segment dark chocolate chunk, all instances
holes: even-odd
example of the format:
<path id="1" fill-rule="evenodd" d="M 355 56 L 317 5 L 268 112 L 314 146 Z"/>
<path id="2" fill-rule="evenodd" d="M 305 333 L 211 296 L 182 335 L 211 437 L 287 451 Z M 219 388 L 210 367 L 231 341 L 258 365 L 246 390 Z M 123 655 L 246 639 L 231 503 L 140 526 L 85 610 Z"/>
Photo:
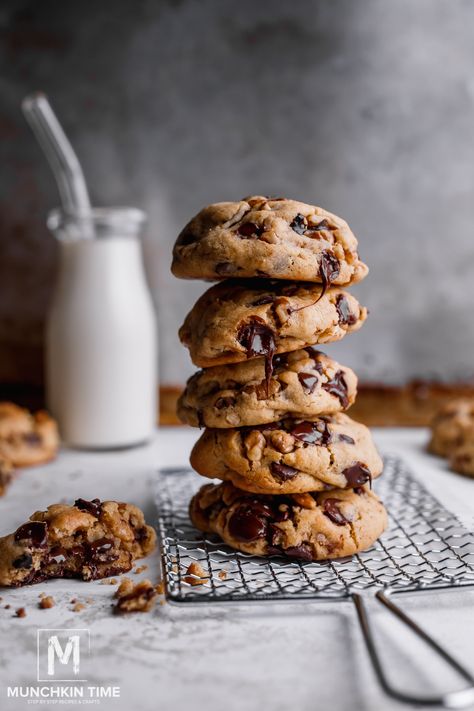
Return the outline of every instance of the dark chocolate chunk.
<path id="1" fill-rule="evenodd" d="M 307 444 L 322 446 L 327 445 L 331 440 L 331 434 L 325 421 L 320 420 L 315 422 L 304 421 L 297 424 L 294 428 L 290 430 L 290 434 L 299 440 Z"/>
<path id="2" fill-rule="evenodd" d="M 250 222 L 245 222 L 239 226 L 237 232 L 239 236 L 246 238 L 257 238 L 263 233 L 263 228 L 258 226 L 254 223 Z"/>
<path id="3" fill-rule="evenodd" d="M 297 559 L 307 561 L 312 561 L 313 558 L 312 553 L 312 549 L 309 543 L 303 543 L 298 546 L 295 546 L 287 548 L 282 551 L 285 556 L 293 559 Z"/>
<path id="4" fill-rule="evenodd" d="M 270 466 L 271 471 L 274 477 L 280 481 L 286 481 L 295 477 L 299 473 L 297 469 L 279 462 L 272 462 Z"/>
<path id="5" fill-rule="evenodd" d="M 223 409 L 227 407 L 231 407 L 235 405 L 236 404 L 236 400 L 235 398 L 230 396 L 225 396 L 227 397 L 220 397 L 214 404 L 215 408 L 219 410 Z"/>
<path id="6" fill-rule="evenodd" d="M 240 504 L 230 518 L 228 523 L 229 533 L 238 540 L 247 541 L 252 541 L 261 538 L 266 538 L 268 529 L 268 520 L 272 515 L 271 509 L 268 505 L 256 500 L 249 500 Z"/>
<path id="7" fill-rule="evenodd" d="M 340 270 L 340 264 L 338 260 L 332 252 L 327 250 L 322 253 L 320 263 L 319 273 L 322 279 L 323 287 L 320 298 L 324 295 L 328 288 L 339 274 Z"/>
<path id="8" fill-rule="evenodd" d="M 100 516 L 101 510 L 102 505 L 100 499 L 96 498 L 90 501 L 80 498 L 75 501 L 74 506 L 79 509 L 88 513 L 98 518 Z"/>
<path id="9" fill-rule="evenodd" d="M 51 550 L 49 554 L 49 562 L 60 565 L 66 562 L 67 558 L 67 553 L 65 549 L 60 546 L 54 546 Z M 82 548 L 81 551 L 82 553 Z"/>
<path id="10" fill-rule="evenodd" d="M 261 296 L 254 301 L 252 302 L 251 306 L 256 306 L 263 305 L 271 303 L 273 303 L 275 299 L 276 298 L 274 294 L 273 295 L 269 294 L 266 294 Z"/>
<path id="11" fill-rule="evenodd" d="M 254 317 L 250 320 L 241 326 L 238 333 L 237 340 L 246 350 L 247 358 L 261 356 L 265 356 L 265 372 L 267 388 L 273 372 L 272 360 L 276 348 L 274 331 L 259 317 Z"/>
<path id="12" fill-rule="evenodd" d="M 47 525 L 45 522 L 35 521 L 30 521 L 18 528 L 14 536 L 15 541 L 30 540 L 33 547 L 41 548 L 46 544 L 47 536 Z"/>
<path id="13" fill-rule="evenodd" d="M 323 513 L 334 523 L 341 526 L 350 523 L 344 516 L 338 507 L 338 503 L 342 500 L 335 498 L 328 498 L 324 500 L 323 507 Z"/>
<path id="14" fill-rule="evenodd" d="M 345 434 L 339 434 L 338 437 L 339 440 L 342 441 L 346 442 L 350 444 L 355 444 L 355 440 L 350 436 Z"/>
<path id="15" fill-rule="evenodd" d="M 304 349 L 313 360 L 314 362 L 314 367 L 321 375 L 323 372 L 323 365 L 319 359 L 320 355 L 325 355 L 314 346 L 309 346 Z"/>
<path id="16" fill-rule="evenodd" d="M 344 470 L 343 473 L 347 481 L 349 487 L 354 488 L 362 485 L 368 482 L 372 483 L 372 476 L 370 471 L 367 466 L 360 462 L 356 462 L 356 463 L 349 467 Z"/>
<path id="17" fill-rule="evenodd" d="M 308 226 L 306 217 L 299 213 L 298 213 L 290 224 L 290 226 L 296 233 L 300 235 L 304 235 L 306 231 Z"/>
<path id="18" fill-rule="evenodd" d="M 88 556 L 90 560 L 96 563 L 108 562 L 119 559 L 119 554 L 115 547 L 114 541 L 106 538 L 102 538 L 89 544 Z"/>
<path id="19" fill-rule="evenodd" d="M 203 429 L 205 426 L 205 424 L 202 410 L 198 409 L 197 408 L 196 415 L 197 415 L 198 425 L 199 429 Z"/>
<path id="20" fill-rule="evenodd" d="M 312 394 L 316 388 L 319 378 L 315 375 L 310 373 L 300 372 L 298 374 L 298 379 L 301 385 L 307 394 Z"/>
<path id="21" fill-rule="evenodd" d="M 33 561 L 31 554 L 25 553 L 13 560 L 12 564 L 15 569 L 28 569 L 32 567 Z"/>
<path id="22" fill-rule="evenodd" d="M 336 300 L 336 308 L 338 312 L 339 318 L 339 323 L 345 325 L 354 325 L 357 321 L 357 316 L 351 312 L 348 300 L 344 294 L 339 294 Z"/>
<path id="23" fill-rule="evenodd" d="M 345 380 L 343 371 L 338 370 L 332 379 L 325 383 L 321 386 L 330 393 L 335 396 L 339 399 L 343 408 L 345 409 L 349 406 L 349 402 L 347 384 Z"/>

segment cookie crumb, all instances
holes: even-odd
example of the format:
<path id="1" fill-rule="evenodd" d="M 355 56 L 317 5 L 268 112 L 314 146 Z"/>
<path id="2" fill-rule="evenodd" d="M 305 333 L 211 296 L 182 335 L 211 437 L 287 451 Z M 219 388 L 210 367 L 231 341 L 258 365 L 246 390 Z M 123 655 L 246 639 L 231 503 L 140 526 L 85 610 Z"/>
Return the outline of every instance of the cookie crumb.
<path id="1" fill-rule="evenodd" d="M 49 609 L 55 606 L 55 601 L 53 597 L 44 595 L 40 600 L 38 607 L 41 609 Z"/>
<path id="2" fill-rule="evenodd" d="M 15 613 L 15 616 L 19 618 L 23 618 L 27 615 L 26 611 L 24 607 L 20 607 L 22 608 L 18 608 Z"/>
<path id="3" fill-rule="evenodd" d="M 163 581 L 160 581 L 155 587 L 156 592 L 160 595 L 163 595 L 165 590 L 164 584 Z"/>
<path id="4" fill-rule="evenodd" d="M 116 578 L 108 578 L 100 581 L 100 584 L 105 585 L 115 585 L 119 582 L 118 581 Z"/>
<path id="5" fill-rule="evenodd" d="M 46 597 L 47 596 L 45 592 L 41 592 L 38 597 L 41 599 Z"/>
<path id="6" fill-rule="evenodd" d="M 130 579 L 125 579 L 121 584 L 117 590 L 114 597 L 118 599 L 114 609 L 114 614 L 118 614 L 136 612 L 148 612 L 153 608 L 158 594 L 155 588 L 149 580 L 144 580 L 134 585 Z"/>
<path id="7" fill-rule="evenodd" d="M 184 581 L 189 584 L 193 586 L 202 585 L 206 584 L 209 580 L 209 576 L 199 563 L 194 560 L 189 566 L 186 572 L 186 576 L 184 577 Z"/>
<path id="8" fill-rule="evenodd" d="M 139 566 L 134 570 L 134 574 L 139 574 L 147 570 L 148 569 L 148 565 L 144 564 L 144 565 Z"/>
<path id="9" fill-rule="evenodd" d="M 83 603 L 79 602 L 76 602 L 72 608 L 73 612 L 80 612 L 85 609 L 86 609 L 86 607 Z"/>
<path id="10" fill-rule="evenodd" d="M 11 605 L 10 604 L 6 604 L 4 607 L 4 609 L 10 609 Z"/>
<path id="11" fill-rule="evenodd" d="M 218 574 L 218 577 L 222 580 L 226 580 L 228 575 L 228 573 L 226 569 L 222 569 Z"/>

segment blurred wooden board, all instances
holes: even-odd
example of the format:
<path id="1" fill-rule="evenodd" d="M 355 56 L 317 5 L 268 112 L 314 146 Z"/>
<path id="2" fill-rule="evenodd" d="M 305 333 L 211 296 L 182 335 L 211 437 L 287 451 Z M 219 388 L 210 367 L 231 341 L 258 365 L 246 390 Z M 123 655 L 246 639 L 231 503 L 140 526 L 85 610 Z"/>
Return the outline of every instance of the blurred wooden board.
<path id="1" fill-rule="evenodd" d="M 380 384 L 360 384 L 356 402 L 349 411 L 351 417 L 370 426 L 425 426 L 429 424 L 434 414 L 445 402 L 458 397 L 474 397 L 474 384 L 446 384 L 422 382 L 416 381 L 400 387 Z M 39 387 L 9 385 L 0 386 L 0 400 L 10 400 L 32 409 L 44 408 L 44 391 Z M 176 416 L 176 402 L 182 388 L 173 385 L 160 387 L 160 411 L 159 420 L 161 425 L 181 425 Z"/>

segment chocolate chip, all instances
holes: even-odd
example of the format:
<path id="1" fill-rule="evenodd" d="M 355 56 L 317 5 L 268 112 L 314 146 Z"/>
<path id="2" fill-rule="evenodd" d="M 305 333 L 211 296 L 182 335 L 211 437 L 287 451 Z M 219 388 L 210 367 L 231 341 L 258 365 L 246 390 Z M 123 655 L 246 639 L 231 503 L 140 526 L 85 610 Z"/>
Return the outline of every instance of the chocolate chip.
<path id="1" fill-rule="evenodd" d="M 365 489 L 362 487 L 355 487 L 353 491 L 359 496 L 365 493 Z"/>
<path id="2" fill-rule="evenodd" d="M 362 464 L 361 462 L 357 462 L 344 470 L 343 473 L 347 481 L 349 487 L 354 488 L 362 485 L 368 482 L 371 484 L 372 476 L 370 471 L 365 464 Z"/>
<path id="3" fill-rule="evenodd" d="M 298 213 L 290 224 L 290 226 L 296 233 L 300 235 L 304 235 L 306 231 L 308 226 L 306 217 L 299 213 Z"/>
<path id="4" fill-rule="evenodd" d="M 33 563 L 33 559 L 31 555 L 27 553 L 25 553 L 13 560 L 12 564 L 15 569 L 27 569 L 31 568 Z"/>
<path id="5" fill-rule="evenodd" d="M 338 436 L 338 440 L 343 441 L 349 444 L 355 444 L 355 440 L 350 436 L 345 434 L 339 434 Z"/>
<path id="6" fill-rule="evenodd" d="M 272 462 L 270 466 L 271 471 L 274 477 L 280 481 L 286 481 L 295 477 L 299 472 L 298 470 L 290 466 L 284 465 L 286 464 L 276 462 Z"/>
<path id="7" fill-rule="evenodd" d="M 340 526 L 348 524 L 349 522 L 344 516 L 338 507 L 338 503 L 342 500 L 335 498 L 328 498 L 324 500 L 323 507 L 323 513 L 335 524 Z"/>
<path id="8" fill-rule="evenodd" d="M 263 228 L 258 226 L 254 223 L 250 222 L 245 222 L 238 227 L 237 233 L 241 236 L 245 238 L 257 238 L 263 233 Z"/>
<path id="9" fill-rule="evenodd" d="M 307 394 L 312 394 L 316 387 L 319 380 L 317 376 L 310 373 L 300 372 L 298 375 L 298 379 L 303 388 Z"/>
<path id="10" fill-rule="evenodd" d="M 229 533 L 238 540 L 248 541 L 256 540 L 260 538 L 266 538 L 268 529 L 268 519 L 273 515 L 269 506 L 258 501 L 258 500 L 241 503 L 230 518 L 228 523 Z"/>
<path id="11" fill-rule="evenodd" d="M 100 515 L 102 509 L 102 505 L 100 499 L 96 498 L 90 501 L 80 498 L 75 501 L 74 506 L 80 510 L 84 511 L 98 518 Z"/>
<path id="12" fill-rule="evenodd" d="M 323 372 L 323 366 L 320 360 L 319 361 L 320 356 L 324 356 L 325 355 L 314 346 L 309 346 L 305 348 L 305 349 L 309 356 L 313 359 L 314 363 L 314 367 L 321 375 Z"/>
<path id="13" fill-rule="evenodd" d="M 257 317 L 253 317 L 252 319 L 242 325 L 238 333 L 237 340 L 246 350 L 247 358 L 259 356 L 265 356 L 265 372 L 267 387 L 272 375 L 273 370 L 272 361 L 276 348 L 274 332 L 263 320 Z"/>
<path id="14" fill-rule="evenodd" d="M 283 354 L 278 354 L 273 357 L 272 365 L 274 371 L 279 370 L 283 370 L 288 368 L 288 362 L 287 353 L 281 353 Z"/>
<path id="15" fill-rule="evenodd" d="M 191 244 L 197 241 L 198 237 L 193 233 L 189 226 L 186 226 L 179 235 L 177 239 L 177 245 L 182 246 L 186 246 Z"/>
<path id="16" fill-rule="evenodd" d="M 331 440 L 331 434 L 325 421 L 320 420 L 315 422 L 303 421 L 296 425 L 290 432 L 295 438 L 305 443 L 320 446 L 326 446 Z"/>
<path id="17" fill-rule="evenodd" d="M 199 429 L 203 429 L 205 426 L 205 424 L 202 410 L 201 409 L 197 409 L 196 413 L 198 422 L 198 425 Z"/>
<path id="18" fill-rule="evenodd" d="M 49 562 L 53 563 L 57 565 L 60 565 L 66 562 L 67 558 L 67 553 L 65 549 L 60 546 L 54 546 L 51 550 L 49 554 Z"/>
<path id="19" fill-rule="evenodd" d="M 275 299 L 275 295 L 268 294 L 262 296 L 258 298 L 249 305 L 253 306 L 258 306 L 273 303 Z"/>
<path id="20" fill-rule="evenodd" d="M 289 558 L 302 560 L 307 561 L 312 561 L 313 557 L 312 554 L 312 550 L 311 546 L 307 543 L 303 543 L 298 546 L 295 546 L 287 548 L 282 551 L 284 555 Z"/>
<path id="21" fill-rule="evenodd" d="M 319 299 L 324 295 L 330 285 L 339 274 L 340 270 L 340 264 L 338 260 L 332 252 L 327 250 L 322 253 L 320 263 L 319 273 L 322 280 L 323 288 Z"/>
<path id="22" fill-rule="evenodd" d="M 45 522 L 34 521 L 28 522 L 16 530 L 14 537 L 15 541 L 30 540 L 33 547 L 41 548 L 46 544 L 47 534 L 47 525 Z"/>
<path id="23" fill-rule="evenodd" d="M 223 276 L 228 276 L 234 274 L 238 270 L 237 266 L 229 262 L 221 262 L 216 264 L 215 271 L 218 275 Z"/>
<path id="24" fill-rule="evenodd" d="M 311 225 L 311 231 L 320 231 L 330 229 L 330 227 L 329 223 L 327 219 L 322 219 L 319 223 L 315 225 Z"/>
<path id="25" fill-rule="evenodd" d="M 357 321 L 357 316 L 351 312 L 349 304 L 347 297 L 343 294 L 339 294 L 336 300 L 336 308 L 338 312 L 339 318 L 339 323 L 345 325 L 354 325 Z"/>
<path id="26" fill-rule="evenodd" d="M 217 400 L 214 404 L 215 408 L 219 410 L 220 410 L 225 408 L 234 406 L 236 404 L 236 400 L 235 398 L 230 396 L 225 396 L 227 397 L 222 397 Z"/>
<path id="27" fill-rule="evenodd" d="M 118 552 L 115 548 L 114 541 L 106 538 L 102 538 L 89 544 L 88 551 L 88 556 L 90 560 L 96 563 L 108 562 L 117 559 L 119 556 Z"/>
<path id="28" fill-rule="evenodd" d="M 332 379 L 322 385 L 323 389 L 327 391 L 338 398 L 343 408 L 346 409 L 349 405 L 348 390 L 343 371 L 339 370 Z"/>

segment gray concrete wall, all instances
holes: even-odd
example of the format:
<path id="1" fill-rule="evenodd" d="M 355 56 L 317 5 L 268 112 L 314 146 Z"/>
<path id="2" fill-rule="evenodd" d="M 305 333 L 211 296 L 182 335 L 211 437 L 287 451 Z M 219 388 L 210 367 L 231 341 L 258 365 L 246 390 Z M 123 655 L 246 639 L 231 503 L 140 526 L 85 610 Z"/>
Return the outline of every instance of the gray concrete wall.
<path id="1" fill-rule="evenodd" d="M 20 98 L 34 88 L 48 92 L 83 162 L 95 204 L 133 204 L 145 208 L 150 219 L 145 246 L 149 275 L 158 308 L 161 331 L 161 372 L 164 382 L 182 382 L 193 367 L 175 335 L 182 318 L 204 285 L 177 281 L 169 274 L 170 250 L 178 229 L 204 204 L 254 193 L 287 195 L 319 204 L 344 216 L 355 230 L 372 273 L 356 292 L 372 311 L 364 331 L 327 350 L 354 366 L 364 380 L 404 381 L 412 377 L 466 379 L 474 375 L 474 3 L 469 0 L 269 0 L 229 2 L 213 0 L 83 2 L 51 0 L 9 0 L 0 8 L 0 199 L 0 345 L 5 373 L 31 378 L 40 361 L 17 358 L 15 368 L 6 365 L 7 352 L 38 351 L 42 322 L 55 270 L 55 245 L 43 226 L 46 213 L 58 200 L 53 180 L 19 112 Z"/>

